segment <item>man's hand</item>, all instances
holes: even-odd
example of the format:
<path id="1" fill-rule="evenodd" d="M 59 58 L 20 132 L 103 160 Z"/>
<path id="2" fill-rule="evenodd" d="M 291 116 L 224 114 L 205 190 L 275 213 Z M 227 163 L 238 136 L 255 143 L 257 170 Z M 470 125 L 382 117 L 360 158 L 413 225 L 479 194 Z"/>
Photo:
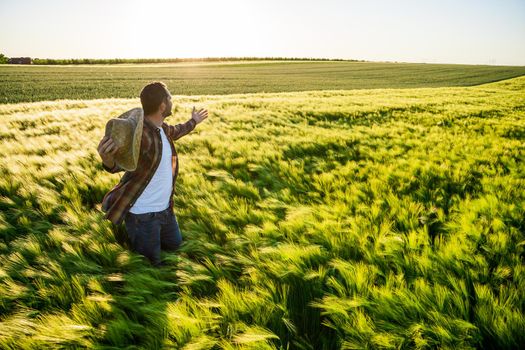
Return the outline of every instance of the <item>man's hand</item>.
<path id="1" fill-rule="evenodd" d="M 201 122 L 208 117 L 208 111 L 205 109 L 201 109 L 198 111 L 197 112 L 194 105 L 192 112 L 192 119 L 194 119 L 195 120 L 197 124 Z"/>
<path id="2" fill-rule="evenodd" d="M 99 143 L 97 150 L 104 164 L 109 168 L 113 168 L 115 164 L 114 156 L 118 149 L 118 147 L 115 143 L 110 137 L 104 136 Z"/>

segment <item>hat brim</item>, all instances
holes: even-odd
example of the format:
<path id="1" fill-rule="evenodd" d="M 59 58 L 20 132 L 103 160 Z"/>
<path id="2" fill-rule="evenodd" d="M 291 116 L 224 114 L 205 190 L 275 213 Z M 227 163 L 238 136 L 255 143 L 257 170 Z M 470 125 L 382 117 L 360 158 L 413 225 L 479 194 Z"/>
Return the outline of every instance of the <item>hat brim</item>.
<path id="1" fill-rule="evenodd" d="M 105 132 L 106 136 L 111 137 L 119 148 L 115 155 L 115 163 L 121 168 L 128 171 L 134 171 L 137 167 L 140 154 L 140 150 L 143 128 L 144 117 L 142 108 L 134 108 L 122 114 L 117 118 L 114 118 L 108 121 Z"/>

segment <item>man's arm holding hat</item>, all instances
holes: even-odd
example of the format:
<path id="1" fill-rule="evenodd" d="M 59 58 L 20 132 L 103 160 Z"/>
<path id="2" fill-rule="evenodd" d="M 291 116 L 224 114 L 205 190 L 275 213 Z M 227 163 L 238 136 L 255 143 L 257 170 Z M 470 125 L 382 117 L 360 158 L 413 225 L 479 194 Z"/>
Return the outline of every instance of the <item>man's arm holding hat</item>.
<path id="1" fill-rule="evenodd" d="M 177 124 L 173 126 L 174 125 L 168 125 L 169 135 L 174 141 L 189 133 L 195 128 L 197 124 L 201 122 L 208 117 L 208 111 L 205 109 L 201 109 L 198 111 L 193 107 L 191 119 L 184 123 Z"/>
<path id="2" fill-rule="evenodd" d="M 103 161 L 102 165 L 105 170 L 111 173 L 116 173 L 126 170 L 121 168 L 115 163 L 115 164 L 112 168 L 108 167 Z"/>
<path id="3" fill-rule="evenodd" d="M 105 135 L 99 143 L 97 150 L 102 160 L 103 168 L 107 171 L 111 173 L 116 173 L 124 170 L 117 165 L 114 159 L 114 155 L 118 149 L 118 147 L 112 139 L 106 136 Z"/>

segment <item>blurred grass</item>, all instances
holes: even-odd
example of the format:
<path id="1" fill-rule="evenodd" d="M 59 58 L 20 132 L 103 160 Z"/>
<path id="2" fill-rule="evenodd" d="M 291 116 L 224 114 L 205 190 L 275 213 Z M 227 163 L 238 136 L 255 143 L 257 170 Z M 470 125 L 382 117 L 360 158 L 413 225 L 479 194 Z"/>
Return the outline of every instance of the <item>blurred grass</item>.
<path id="1" fill-rule="evenodd" d="M 117 65 L 43 66 L 0 65 L 0 103 L 9 103 L 67 99 L 122 98 L 135 98 L 146 83 L 159 79 L 167 84 L 172 94 L 185 95 L 198 95 L 319 90 L 434 87 L 476 85 L 525 75 L 525 67 L 506 66 L 444 64 L 392 63 L 366 62 L 326 61 L 314 62 L 310 61 L 247 61 L 249 62 L 156 64 Z"/>
<path id="2" fill-rule="evenodd" d="M 0 273 L 0 349 L 72 348 L 149 349 L 168 347 L 190 349 L 420 349 L 453 348 L 515 349 L 525 346 L 525 252 L 525 190 L 524 143 L 525 77 L 473 87 L 324 91 L 216 96 L 176 96 L 177 113 L 166 120 L 171 124 L 186 121 L 193 105 L 207 108 L 211 115 L 189 135 L 176 142 L 181 165 L 174 205 L 185 243 L 178 252 L 162 253 L 169 266 L 154 270 L 142 256 L 129 252 L 123 227 L 112 227 L 99 210 L 99 202 L 121 175 L 104 172 L 95 149 L 107 120 L 140 103 L 137 98 L 5 104 L 0 106 Z"/>

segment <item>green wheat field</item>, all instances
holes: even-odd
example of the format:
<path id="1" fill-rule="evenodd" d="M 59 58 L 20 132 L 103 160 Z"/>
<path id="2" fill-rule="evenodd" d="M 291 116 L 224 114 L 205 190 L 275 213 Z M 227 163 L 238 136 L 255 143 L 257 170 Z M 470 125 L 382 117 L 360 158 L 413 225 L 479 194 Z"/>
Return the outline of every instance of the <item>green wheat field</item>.
<path id="1" fill-rule="evenodd" d="M 97 67 L 2 67 L 0 121 L 0 348 L 5 349 L 349 349 L 516 349 L 525 347 L 525 78 L 516 67 L 512 78 L 496 70 L 476 73 L 458 65 L 447 80 L 437 71 L 414 71 L 405 78 L 380 70 L 329 80 L 319 85 L 300 85 L 314 63 L 300 75 L 266 77 L 264 81 L 276 91 L 262 93 L 260 80 L 245 86 L 238 82 L 220 84 L 221 71 L 214 72 L 213 85 L 200 90 L 188 80 L 173 84 L 175 73 L 156 68 L 123 80 L 115 97 L 109 83 L 93 83 L 105 73 L 138 68 L 103 67 L 84 84 L 82 74 Z M 147 259 L 129 250 L 123 225 L 114 226 L 104 218 L 99 206 L 104 194 L 116 184 L 123 173 L 110 174 L 104 170 L 96 149 L 107 120 L 141 104 L 137 97 L 142 84 L 150 79 L 167 80 L 176 110 L 165 122 L 175 124 L 189 120 L 191 107 L 207 108 L 211 115 L 192 132 L 176 142 L 181 164 L 176 186 L 175 207 L 184 242 L 178 251 L 161 253 L 169 266 L 157 269 L 150 266 Z M 44 75 L 50 69 L 68 71 L 61 86 L 58 75 Z M 122 77 L 114 75 L 112 85 L 116 86 Z M 280 92 L 294 88 L 308 91 Z"/>
<path id="2" fill-rule="evenodd" d="M 525 66 L 502 66 L 447 64 L 357 62 L 335 61 L 318 62 L 304 61 L 256 61 L 250 62 L 233 60 L 219 63 L 213 62 L 197 62 L 156 64 L 70 65 L 0 65 L 0 103 L 34 102 L 47 100 L 72 99 L 135 98 L 146 83 L 160 80 L 167 84 L 172 94 L 191 95 L 226 94 L 266 92 L 288 92 L 314 90 L 438 87 L 453 86 L 470 86 L 525 75 Z"/>

